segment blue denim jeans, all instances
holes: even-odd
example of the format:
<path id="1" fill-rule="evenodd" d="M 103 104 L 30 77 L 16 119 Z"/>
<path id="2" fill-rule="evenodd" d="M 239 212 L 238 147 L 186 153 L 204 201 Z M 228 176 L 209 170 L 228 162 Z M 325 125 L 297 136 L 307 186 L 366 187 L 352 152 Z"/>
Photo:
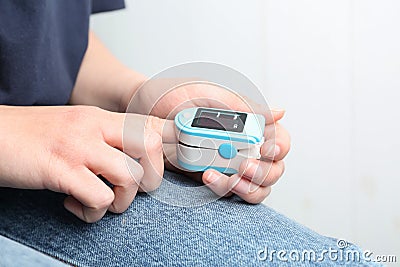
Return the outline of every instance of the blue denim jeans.
<path id="1" fill-rule="evenodd" d="M 372 262 L 353 260 L 348 255 L 362 254 L 360 249 L 352 244 L 329 237 L 322 236 L 280 214 L 264 205 L 254 205 L 248 204 L 236 197 L 220 199 L 202 206 L 193 208 L 177 207 L 163 203 L 144 193 L 139 194 L 126 212 L 120 215 L 108 213 L 100 222 L 92 224 L 82 222 L 63 208 L 64 195 L 47 191 L 18 190 L 2 188 L 0 192 L 0 234 L 72 265 L 82 266 L 256 266 L 376 266 Z M 175 183 L 195 186 L 196 182 L 190 182 L 183 176 L 166 171 L 165 177 Z M 0 257 L 0 266 L 9 266 L 3 264 Z M 329 251 L 337 252 L 330 255 Z M 19 257 L 17 253 L 11 256 Z M 175 192 L 168 192 L 173 196 Z"/>
<path id="2" fill-rule="evenodd" d="M 35 250 L 7 238 L 0 236 L 0 267 L 19 266 L 35 266 L 46 267 L 67 267 L 67 265 Z"/>

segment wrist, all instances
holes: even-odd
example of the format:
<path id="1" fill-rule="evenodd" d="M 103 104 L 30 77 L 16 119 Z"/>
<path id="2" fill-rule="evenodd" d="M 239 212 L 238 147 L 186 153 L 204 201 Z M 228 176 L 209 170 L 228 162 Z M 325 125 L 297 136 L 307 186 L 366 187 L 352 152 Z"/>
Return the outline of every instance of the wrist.
<path id="1" fill-rule="evenodd" d="M 119 112 L 126 112 L 132 98 L 138 91 L 138 90 L 142 84 L 146 81 L 146 77 L 143 75 L 134 71 L 129 69 L 126 74 L 124 84 L 126 84 L 125 88 L 121 91 L 121 93 L 119 97 Z M 135 109 L 135 113 L 140 113 L 141 107 L 136 107 Z M 140 104 L 141 100 L 140 102 L 137 104 Z"/>

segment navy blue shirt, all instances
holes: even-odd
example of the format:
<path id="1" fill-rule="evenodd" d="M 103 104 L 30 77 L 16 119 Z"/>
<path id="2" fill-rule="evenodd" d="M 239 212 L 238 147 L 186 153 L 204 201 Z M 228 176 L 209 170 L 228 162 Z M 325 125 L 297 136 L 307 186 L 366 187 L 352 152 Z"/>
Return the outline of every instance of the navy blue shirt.
<path id="1" fill-rule="evenodd" d="M 11 105 L 62 105 L 68 102 L 84 55 L 87 48 L 88 39 L 89 21 L 90 14 L 100 12 L 123 8 L 124 0 L 0 0 L 0 104 Z"/>

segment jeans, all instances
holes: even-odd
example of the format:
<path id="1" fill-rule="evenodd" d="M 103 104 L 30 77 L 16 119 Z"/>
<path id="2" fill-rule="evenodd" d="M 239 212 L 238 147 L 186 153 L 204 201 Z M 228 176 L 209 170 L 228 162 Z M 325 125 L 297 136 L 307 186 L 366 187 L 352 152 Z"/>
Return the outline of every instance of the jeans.
<path id="1" fill-rule="evenodd" d="M 48 256 L 38 252 L 28 247 L 4 237 L 0 235 L 0 267 L 15 266 L 30 266 L 53 267 L 67 267 L 67 265 Z"/>
<path id="2" fill-rule="evenodd" d="M 64 195 L 44 190 L 37 191 L 0 188 L 0 234 L 75 266 L 254 266 L 379 266 L 370 262 L 331 257 L 327 251 L 324 257 L 322 251 L 336 250 L 336 256 L 348 252 L 361 253 L 361 249 L 350 243 L 344 243 L 334 238 L 322 236 L 282 215 L 265 205 L 249 205 L 237 197 L 225 198 L 194 208 L 178 207 L 163 203 L 144 193 L 139 193 L 127 211 L 120 215 L 108 213 L 101 221 L 93 224 L 84 223 L 63 208 Z M 176 183 L 188 186 L 197 186 L 195 182 L 188 182 L 188 178 L 166 171 L 165 178 Z M 278 256 L 279 250 L 286 251 L 285 255 Z M 4 250 L 1 242 L 0 249 Z M 168 192 L 173 196 L 175 192 Z M 305 250 L 308 254 L 303 256 Z M 314 258 L 311 251 L 315 252 Z"/>

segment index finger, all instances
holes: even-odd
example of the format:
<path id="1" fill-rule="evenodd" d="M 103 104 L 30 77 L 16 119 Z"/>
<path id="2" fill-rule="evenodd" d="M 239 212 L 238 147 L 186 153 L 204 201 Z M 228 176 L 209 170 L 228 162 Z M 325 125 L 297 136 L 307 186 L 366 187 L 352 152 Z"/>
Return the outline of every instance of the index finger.
<path id="1" fill-rule="evenodd" d="M 140 154 L 144 152 L 144 141 L 142 137 L 148 133 L 145 133 L 146 129 L 153 131 L 160 135 L 162 138 L 163 143 L 177 143 L 177 136 L 175 130 L 175 123 L 171 120 L 160 119 L 156 117 L 137 114 L 132 114 L 109 112 L 109 114 L 102 124 L 101 128 L 105 142 L 112 146 L 124 151 L 124 146 L 129 147 L 129 150 L 135 154 L 130 156 L 137 158 L 141 156 Z"/>
<path id="2" fill-rule="evenodd" d="M 161 136 L 162 140 L 162 143 L 169 144 L 175 144 L 178 142 L 178 138 L 174 121 L 172 120 L 166 119 L 162 119 L 157 117 L 151 116 L 147 116 L 145 123 L 144 129 L 147 130 L 153 131 L 157 133 Z"/>

